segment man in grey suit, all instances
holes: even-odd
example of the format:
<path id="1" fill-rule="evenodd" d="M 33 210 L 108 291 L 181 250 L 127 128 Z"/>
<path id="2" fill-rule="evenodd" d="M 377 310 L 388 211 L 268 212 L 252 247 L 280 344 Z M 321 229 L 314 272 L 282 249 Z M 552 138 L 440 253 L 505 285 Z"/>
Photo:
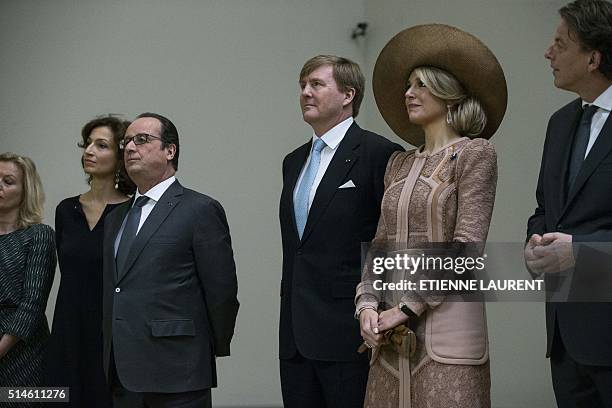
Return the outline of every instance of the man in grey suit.
<path id="1" fill-rule="evenodd" d="M 103 314 L 104 354 L 105 371 L 112 388 L 115 407 L 211 407 L 211 388 L 216 386 L 215 356 L 228 356 L 239 304 L 237 300 L 237 282 L 228 226 L 223 208 L 212 198 L 183 187 L 174 176 L 178 167 L 179 147 L 178 132 L 170 120 L 158 114 L 144 112 L 128 127 L 122 145 L 127 172 L 138 188 L 133 198 L 113 211 L 105 220 Z"/>

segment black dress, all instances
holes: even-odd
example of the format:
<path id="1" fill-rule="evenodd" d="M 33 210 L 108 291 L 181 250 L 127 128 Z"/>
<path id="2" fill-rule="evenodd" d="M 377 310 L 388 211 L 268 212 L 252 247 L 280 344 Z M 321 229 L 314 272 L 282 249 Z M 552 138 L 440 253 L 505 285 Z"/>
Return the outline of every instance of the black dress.
<path id="1" fill-rule="evenodd" d="M 0 337 L 4 333 L 12 334 L 20 339 L 0 361 L 0 386 L 40 386 L 44 351 L 49 335 L 49 330 L 45 312 L 48 297 L 53 281 L 56 263 L 53 229 L 43 224 L 35 224 L 8 234 L 0 235 Z M 35 405 L 27 403 L 15 404 L 0 403 L 1 407 L 27 407 Z"/>
<path id="2" fill-rule="evenodd" d="M 70 404 L 63 404 L 62 407 L 108 408 L 112 406 L 112 398 L 104 374 L 102 360 L 102 253 L 104 230 L 104 221 L 109 212 L 118 205 L 108 204 L 95 227 L 91 231 L 77 195 L 62 201 L 57 207 L 55 220 L 57 248 L 61 277 L 52 326 L 52 331 L 45 363 L 45 383 L 50 386 L 70 386 Z"/>

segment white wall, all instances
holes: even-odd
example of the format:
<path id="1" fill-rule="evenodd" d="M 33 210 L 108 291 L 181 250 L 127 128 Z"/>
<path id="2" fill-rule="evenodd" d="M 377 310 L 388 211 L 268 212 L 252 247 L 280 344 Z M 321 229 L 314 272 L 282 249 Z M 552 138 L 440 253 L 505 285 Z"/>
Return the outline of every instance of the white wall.
<path id="1" fill-rule="evenodd" d="M 86 191 L 77 145 L 81 125 L 96 115 L 112 112 L 132 117 L 143 111 L 157 111 L 170 117 L 179 129 L 182 146 L 179 177 L 184 184 L 218 198 L 227 210 L 238 267 L 240 310 L 232 357 L 219 360 L 219 388 L 214 392 L 215 405 L 280 405 L 277 351 L 277 332 L 281 254 L 277 213 L 281 182 L 280 163 L 285 154 L 305 141 L 311 134 L 299 115 L 297 77 L 302 62 L 319 52 L 345 55 L 361 63 L 368 80 L 368 90 L 359 123 L 398 141 L 380 117 L 370 90 L 372 66 L 380 50 L 395 33 L 411 25 L 432 22 L 453 24 L 480 37 L 497 55 L 505 71 L 509 87 L 509 103 L 506 118 L 494 139 L 499 159 L 499 184 L 490 241 L 522 241 L 526 220 L 534 208 L 534 191 L 547 117 L 572 96 L 553 88 L 551 73 L 542 55 L 558 20 L 556 12 L 564 0 L 462 0 L 454 3 L 438 0 L 224 0 L 126 1 L 62 0 L 3 0 L 0 4 L 0 102 L 0 151 L 13 151 L 33 157 L 41 171 L 47 194 L 46 222 L 53 224 L 54 207 L 62 198 Z M 554 407 L 547 362 L 544 358 L 544 317 L 542 304 L 489 304 L 494 407 Z M 351 28 L 363 19 L 369 22 L 368 37 L 357 42 L 350 39 Z M 49 312 L 54 305 L 55 287 L 50 300 Z"/>

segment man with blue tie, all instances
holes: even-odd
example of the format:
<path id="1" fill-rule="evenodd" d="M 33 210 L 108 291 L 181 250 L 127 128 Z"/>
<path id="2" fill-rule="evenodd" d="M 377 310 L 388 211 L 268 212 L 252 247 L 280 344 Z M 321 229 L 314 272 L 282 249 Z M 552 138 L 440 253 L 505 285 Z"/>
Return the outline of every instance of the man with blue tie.
<path id="1" fill-rule="evenodd" d="M 280 220 L 283 249 L 283 262 L 281 288 L 280 344 L 279 350 L 282 394 L 285 407 L 332 407 L 337 408 L 362 407 L 368 372 L 367 356 L 356 353 L 361 341 L 358 321 L 354 319 L 354 303 L 355 289 L 361 278 L 361 243 L 370 241 L 375 233 L 380 212 L 380 203 L 384 190 L 383 178 L 389 156 L 402 147 L 378 135 L 360 128 L 355 121 L 364 93 L 364 78 L 357 64 L 345 58 L 320 54 L 306 62 L 300 73 L 300 104 L 304 121 L 312 127 L 313 135 L 309 141 L 285 157 L 283 164 L 283 188 L 280 201 Z"/>
<path id="2" fill-rule="evenodd" d="M 170 120 L 160 114 L 144 113 L 131 123 L 121 144 L 127 172 L 138 187 L 134 198 L 112 211 L 105 220 L 103 302 L 104 368 L 112 389 L 115 408 L 164 408 L 177 407 L 192 408 L 211 407 L 211 389 L 217 385 L 215 357 L 228 356 L 238 309 L 236 272 L 228 226 L 223 208 L 212 198 L 182 186 L 174 176 L 178 167 L 179 147 L 178 131 Z"/>
<path id="3" fill-rule="evenodd" d="M 580 97 L 555 112 L 549 120 L 536 194 L 537 208 L 529 220 L 525 259 L 531 274 L 545 276 L 547 290 L 555 292 L 546 306 L 547 354 L 550 359 L 553 386 L 559 407 L 612 407 L 612 306 L 610 292 L 612 225 L 612 103 L 612 4 L 604 0 L 577 0 L 559 9 L 561 18 L 552 43 L 545 53 L 553 71 L 555 87 L 575 93 Z"/>

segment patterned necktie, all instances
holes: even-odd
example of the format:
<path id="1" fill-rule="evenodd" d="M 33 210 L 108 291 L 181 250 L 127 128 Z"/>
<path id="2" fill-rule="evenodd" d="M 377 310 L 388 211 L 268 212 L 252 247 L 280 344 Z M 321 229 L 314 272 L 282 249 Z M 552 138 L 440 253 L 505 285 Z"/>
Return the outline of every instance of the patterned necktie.
<path id="1" fill-rule="evenodd" d="M 321 139 L 317 137 L 314 143 L 310 161 L 307 168 L 305 169 L 303 177 L 298 190 L 295 196 L 294 205 L 294 210 L 296 223 L 300 239 L 302 238 L 308 215 L 308 208 L 310 192 L 319 167 L 322 149 L 326 146 L 325 142 Z"/>
<path id="2" fill-rule="evenodd" d="M 116 263 L 117 271 L 121 273 L 133 242 L 136 236 L 143 206 L 148 202 L 149 197 L 145 196 L 140 196 L 130 210 L 129 210 L 127 218 L 117 251 L 116 258 Z"/>
<path id="3" fill-rule="evenodd" d="M 575 136 L 570 160 L 567 192 L 569 192 L 579 172 L 585 157 L 586 151 L 590 137 L 591 123 L 593 116 L 599 107 L 592 105 L 585 105 L 584 109 L 581 116 L 580 122 L 577 128 Z"/>

